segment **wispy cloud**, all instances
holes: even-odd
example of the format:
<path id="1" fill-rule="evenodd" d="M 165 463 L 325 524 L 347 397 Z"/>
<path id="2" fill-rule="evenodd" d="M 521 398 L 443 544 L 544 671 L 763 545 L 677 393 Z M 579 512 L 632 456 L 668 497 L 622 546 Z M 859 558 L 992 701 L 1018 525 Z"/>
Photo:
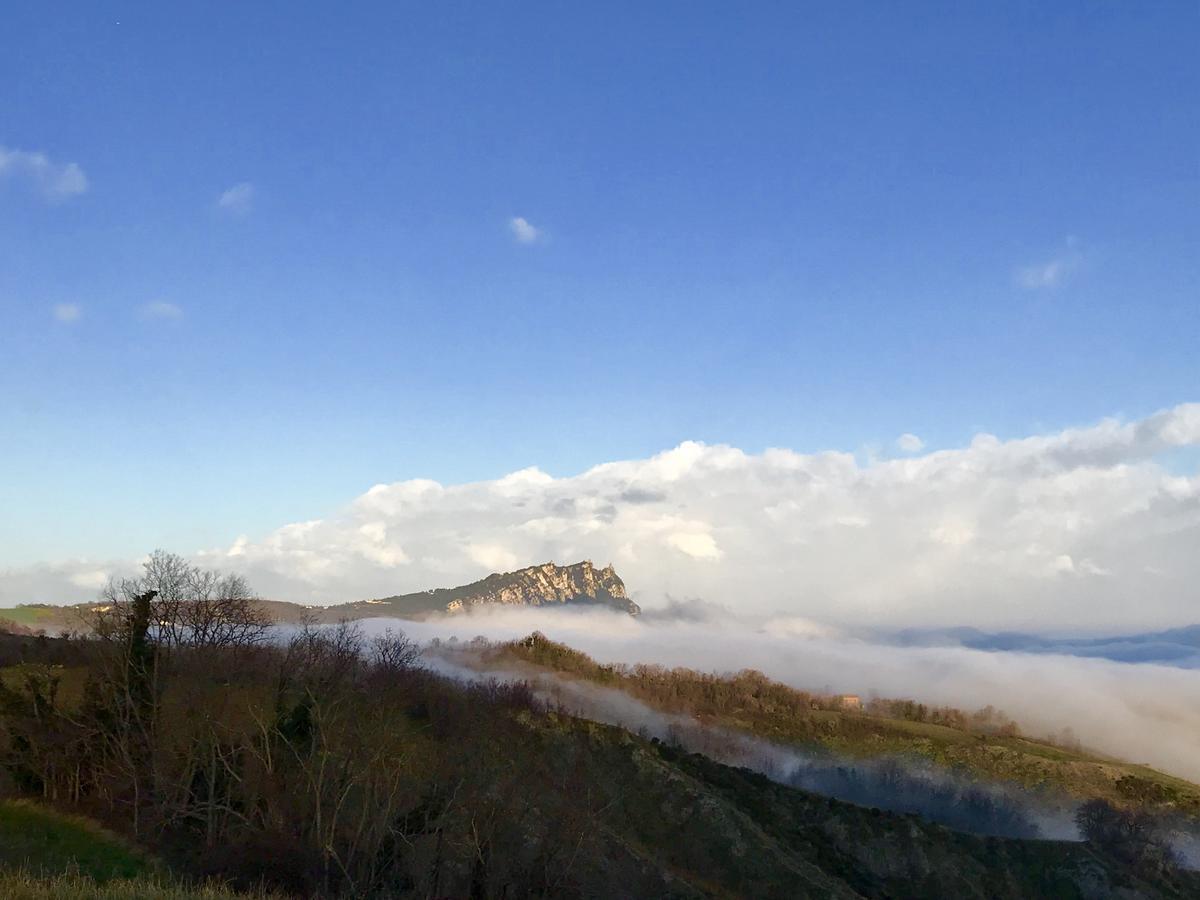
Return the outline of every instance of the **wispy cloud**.
<path id="1" fill-rule="evenodd" d="M 54 306 L 52 310 L 53 315 L 56 320 L 61 323 L 70 325 L 78 321 L 82 316 L 83 311 L 81 306 L 76 303 L 62 303 Z"/>
<path id="2" fill-rule="evenodd" d="M 922 450 L 926 443 L 918 436 L 912 433 L 906 433 L 899 436 L 896 441 L 896 445 L 898 449 L 905 453 L 916 453 Z"/>
<path id="3" fill-rule="evenodd" d="M 141 313 L 144 318 L 153 319 L 178 319 L 182 317 L 183 313 L 182 308 L 175 304 L 164 301 L 155 301 L 146 304 L 141 307 Z"/>
<path id="4" fill-rule="evenodd" d="M 243 216 L 252 211 L 256 192 L 253 184 L 249 182 L 242 182 L 232 186 L 223 192 L 216 201 L 217 208 L 222 211 L 235 216 Z"/>
<path id="5" fill-rule="evenodd" d="M 1076 238 L 1069 238 L 1063 251 L 1048 259 L 1018 268 L 1015 274 L 1017 284 L 1025 289 L 1032 290 L 1048 289 L 1060 286 L 1077 270 L 1081 262 L 1081 256 Z"/>
<path id="6" fill-rule="evenodd" d="M 88 189 L 88 181 L 82 169 L 75 163 L 55 163 L 41 152 L 18 150 L 0 146 L 0 178 L 22 179 L 31 184 L 38 193 L 51 202 L 61 201 L 83 193 Z"/>
<path id="7" fill-rule="evenodd" d="M 514 217 L 509 220 L 509 228 L 515 239 L 521 244 L 534 244 L 544 237 L 544 230 L 537 227 L 522 217 Z"/>

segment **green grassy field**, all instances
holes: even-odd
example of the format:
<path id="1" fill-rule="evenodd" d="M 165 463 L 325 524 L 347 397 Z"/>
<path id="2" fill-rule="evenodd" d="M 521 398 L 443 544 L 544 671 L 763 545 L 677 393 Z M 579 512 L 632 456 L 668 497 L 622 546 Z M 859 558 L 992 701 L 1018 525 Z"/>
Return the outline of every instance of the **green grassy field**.
<path id="1" fill-rule="evenodd" d="M 0 619 L 6 619 L 21 625 L 33 627 L 43 623 L 50 623 L 61 617 L 61 613 L 56 610 L 42 607 L 19 606 L 7 608 L 0 608 Z"/>
<path id="2" fill-rule="evenodd" d="M 0 869 L 19 870 L 39 875 L 77 874 L 99 882 L 147 874 L 155 870 L 152 861 L 115 835 L 86 819 L 64 815 L 26 801 L 2 801 L 0 805 Z M 1 891 L 1 896 L 12 896 Z"/>
<path id="3" fill-rule="evenodd" d="M 0 896 L 6 900 L 44 900 L 68 898 L 87 900 L 232 900 L 257 896 L 267 900 L 269 895 L 250 895 L 230 892 L 217 885 L 191 887 L 177 884 L 156 861 L 88 818 L 67 815 L 25 800 L 0 801 Z"/>

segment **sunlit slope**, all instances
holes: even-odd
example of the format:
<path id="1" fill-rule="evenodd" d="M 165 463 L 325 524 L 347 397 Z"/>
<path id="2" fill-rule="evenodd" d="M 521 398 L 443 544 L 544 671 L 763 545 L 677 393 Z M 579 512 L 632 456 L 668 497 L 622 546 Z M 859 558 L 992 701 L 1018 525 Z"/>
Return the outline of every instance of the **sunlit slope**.
<path id="1" fill-rule="evenodd" d="M 684 669 L 666 670 L 656 666 L 628 667 L 601 665 L 583 653 L 535 634 L 529 638 L 497 646 L 478 656 L 483 666 L 530 665 L 622 691 L 663 712 L 688 714 L 705 723 L 740 730 L 772 741 L 855 758 L 911 755 L 985 779 L 1014 782 L 1026 787 L 1055 789 L 1076 797 L 1100 797 L 1120 804 L 1178 811 L 1200 816 L 1200 786 L 1142 765 L 1106 758 L 1078 748 L 1060 746 L 1014 734 L 1012 727 L 972 727 L 968 716 L 962 715 L 964 728 L 837 708 L 837 699 L 798 691 L 753 672 L 718 677 Z"/>

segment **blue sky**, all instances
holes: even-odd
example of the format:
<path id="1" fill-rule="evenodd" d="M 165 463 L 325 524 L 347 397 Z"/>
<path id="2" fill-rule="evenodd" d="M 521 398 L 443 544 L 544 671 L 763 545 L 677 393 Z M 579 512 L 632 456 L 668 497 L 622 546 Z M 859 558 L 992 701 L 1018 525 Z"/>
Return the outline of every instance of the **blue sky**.
<path id="1" fill-rule="evenodd" d="M 493 4 L 77 4 L 22 4 L 6 11 L 0 42 L 0 564 L 212 546 L 326 512 L 377 483 L 423 475 L 446 483 L 492 478 L 529 465 L 563 476 L 607 460 L 644 457 L 689 439 L 759 449 L 879 449 L 911 431 L 932 447 L 964 445 L 977 430 L 1012 437 L 1116 415 L 1135 417 L 1197 397 L 1200 380 L 1200 12 L 1194 3 L 1118 4 Z"/>

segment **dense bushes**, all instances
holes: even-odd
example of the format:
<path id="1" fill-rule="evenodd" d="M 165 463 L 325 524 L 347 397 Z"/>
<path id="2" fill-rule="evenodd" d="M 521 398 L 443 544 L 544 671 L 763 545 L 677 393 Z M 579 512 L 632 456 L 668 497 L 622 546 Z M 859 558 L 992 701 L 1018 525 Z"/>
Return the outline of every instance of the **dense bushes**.
<path id="1" fill-rule="evenodd" d="M 1076 822 L 1083 837 L 1100 850 L 1113 856 L 1138 871 L 1152 873 L 1169 871 L 1177 865 L 1175 855 L 1156 818 L 1141 811 L 1117 808 L 1103 799 L 1092 799 L 1082 804 L 1076 814 Z"/>
<path id="2" fill-rule="evenodd" d="M 573 856 L 590 830 L 590 807 L 566 774 L 512 752 L 531 740 L 522 716 L 543 716 L 527 686 L 492 683 L 459 686 L 414 666 L 414 647 L 396 634 L 369 642 L 352 626 L 302 630 L 287 646 L 177 647 L 154 657 L 151 694 L 144 708 L 130 701 L 127 643 L 89 640 L 77 648 L 87 659 L 87 691 L 77 704 L 61 701 L 52 667 L 33 667 L 24 682 L 0 688 L 1 757 L 9 791 L 37 795 L 87 808 L 158 848 L 167 859 L 198 875 L 220 875 L 243 885 L 267 884 L 298 893 L 367 895 L 408 890 L 420 895 L 490 896 L 506 884 L 569 884 Z"/>

